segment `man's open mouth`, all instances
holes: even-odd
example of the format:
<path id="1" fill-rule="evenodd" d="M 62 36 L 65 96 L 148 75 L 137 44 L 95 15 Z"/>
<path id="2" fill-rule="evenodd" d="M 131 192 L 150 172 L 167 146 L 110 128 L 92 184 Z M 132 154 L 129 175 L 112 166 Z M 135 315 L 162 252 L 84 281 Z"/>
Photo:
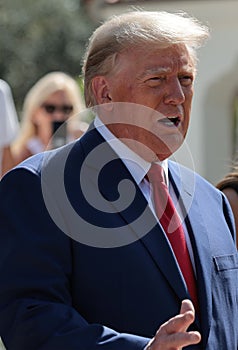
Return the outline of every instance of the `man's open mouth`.
<path id="1" fill-rule="evenodd" d="M 179 124 L 181 120 L 182 119 L 178 116 L 174 116 L 172 117 L 166 117 L 162 119 L 159 120 L 159 122 L 161 122 L 167 126 L 171 126 L 170 127 L 175 125 L 177 127 Z"/>

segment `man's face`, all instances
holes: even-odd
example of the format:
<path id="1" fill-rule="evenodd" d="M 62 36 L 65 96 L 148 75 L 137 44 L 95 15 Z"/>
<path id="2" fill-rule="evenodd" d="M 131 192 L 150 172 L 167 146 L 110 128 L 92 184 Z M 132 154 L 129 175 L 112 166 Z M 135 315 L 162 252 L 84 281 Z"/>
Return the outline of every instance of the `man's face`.
<path id="1" fill-rule="evenodd" d="M 136 113 L 128 113 L 128 122 L 136 127 L 126 124 L 120 125 L 116 124 L 112 124 L 108 127 L 117 137 L 129 140 L 134 140 L 146 146 L 161 160 L 167 158 L 180 147 L 187 132 L 190 116 L 193 93 L 193 84 L 195 73 L 194 63 L 188 51 L 184 45 L 174 45 L 164 49 L 158 49 L 150 46 L 144 47 L 144 51 L 137 49 L 133 49 L 119 55 L 116 63 L 117 67 L 114 72 L 105 77 L 105 90 L 112 104 L 118 102 L 127 102 L 144 106 L 150 108 L 144 108 L 141 106 L 141 114 L 136 107 Z M 133 148 L 133 141 L 128 145 Z M 139 151 L 137 145 L 135 150 Z M 146 160 L 157 160 L 152 156 L 153 159 Z M 142 154 L 143 158 L 148 158 Z"/>

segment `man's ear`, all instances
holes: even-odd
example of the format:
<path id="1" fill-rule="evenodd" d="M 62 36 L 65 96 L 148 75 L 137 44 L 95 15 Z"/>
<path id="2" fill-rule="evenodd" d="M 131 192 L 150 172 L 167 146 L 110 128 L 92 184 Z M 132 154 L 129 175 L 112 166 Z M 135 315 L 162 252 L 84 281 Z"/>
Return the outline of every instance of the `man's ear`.
<path id="1" fill-rule="evenodd" d="M 92 90 L 98 105 L 99 105 L 112 102 L 110 94 L 110 90 L 109 88 L 107 79 L 103 76 L 97 76 L 92 79 Z"/>

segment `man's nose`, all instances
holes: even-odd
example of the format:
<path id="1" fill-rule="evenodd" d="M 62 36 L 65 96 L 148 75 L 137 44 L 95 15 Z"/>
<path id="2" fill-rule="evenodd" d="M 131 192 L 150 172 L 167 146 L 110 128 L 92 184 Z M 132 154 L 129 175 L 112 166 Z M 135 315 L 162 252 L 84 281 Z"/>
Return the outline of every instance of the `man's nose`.
<path id="1" fill-rule="evenodd" d="M 177 105 L 178 104 L 182 104 L 185 100 L 185 95 L 179 79 L 175 79 L 169 83 L 166 88 L 164 99 L 164 102 L 168 104 L 173 104 Z"/>

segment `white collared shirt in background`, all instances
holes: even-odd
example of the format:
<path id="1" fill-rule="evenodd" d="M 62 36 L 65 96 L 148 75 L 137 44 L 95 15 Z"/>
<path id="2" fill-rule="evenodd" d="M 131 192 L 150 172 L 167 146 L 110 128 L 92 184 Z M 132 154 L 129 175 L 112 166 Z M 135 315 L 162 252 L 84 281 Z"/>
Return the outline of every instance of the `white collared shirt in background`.
<path id="1" fill-rule="evenodd" d="M 2 159 L 2 152 L 3 148 L 10 145 L 17 135 L 19 128 L 19 124 L 17 114 L 10 87 L 4 80 L 0 79 L 0 173 L 1 175 Z"/>

